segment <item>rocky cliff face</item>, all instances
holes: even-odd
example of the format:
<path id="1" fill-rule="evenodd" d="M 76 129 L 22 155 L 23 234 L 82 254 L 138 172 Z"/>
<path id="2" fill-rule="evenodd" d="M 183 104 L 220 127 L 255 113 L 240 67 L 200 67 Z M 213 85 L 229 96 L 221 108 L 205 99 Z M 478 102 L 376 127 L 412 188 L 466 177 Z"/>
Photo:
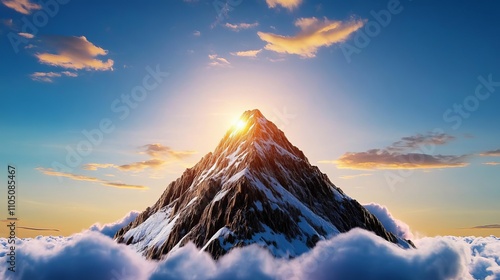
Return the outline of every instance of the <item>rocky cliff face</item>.
<path id="1" fill-rule="evenodd" d="M 216 259 L 233 248 L 256 243 L 266 248 L 276 257 L 293 257 L 309 251 L 318 241 L 358 227 L 371 231 L 390 242 L 406 248 L 412 247 L 411 241 L 402 240 L 386 230 L 377 219 L 356 201 L 347 196 L 328 179 L 316 166 L 312 166 L 302 152 L 288 141 L 283 132 L 256 110 L 244 112 L 239 123 L 228 131 L 213 153 L 206 154 L 194 167 L 186 170 L 182 176 L 168 186 L 157 202 L 142 213 L 131 223 L 117 232 L 115 237 L 118 242 L 133 246 L 150 259 L 158 259 L 190 241 L 211 254 Z"/>

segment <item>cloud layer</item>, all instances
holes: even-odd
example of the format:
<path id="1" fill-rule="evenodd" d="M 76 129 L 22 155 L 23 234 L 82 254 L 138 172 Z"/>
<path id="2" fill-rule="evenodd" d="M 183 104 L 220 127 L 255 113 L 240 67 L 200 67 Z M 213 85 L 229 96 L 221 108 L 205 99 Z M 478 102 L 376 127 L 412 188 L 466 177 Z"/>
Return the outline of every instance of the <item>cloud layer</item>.
<path id="1" fill-rule="evenodd" d="M 33 239 L 16 239 L 17 272 L 13 273 L 7 270 L 7 262 L 0 262 L 0 279 L 10 279 L 42 280 L 49 279 L 95 279 L 99 280 L 132 279 L 261 279 L 437 279 L 483 279 L 492 280 L 500 278 L 500 239 L 495 237 L 447 237 L 425 238 L 414 240 L 418 249 L 404 250 L 365 230 L 355 229 L 325 241 L 320 241 L 314 249 L 292 260 L 274 259 L 265 249 L 255 246 L 234 249 L 216 262 L 207 253 L 201 253 L 193 244 L 188 244 L 159 262 L 147 261 L 130 247 L 114 242 L 110 237 L 114 232 L 137 216 L 138 212 L 133 211 L 116 223 L 104 225 L 93 225 L 90 230 L 68 237 L 39 236 Z M 385 207 L 374 204 L 369 204 L 370 211 L 377 215 L 387 227 L 399 232 L 401 237 L 408 236 L 409 230 L 392 217 Z M 9 251 L 7 239 L 0 237 L 0 257 L 4 259 Z"/>
<path id="2" fill-rule="evenodd" d="M 67 237 L 39 236 L 33 239 L 16 239 L 16 273 L 7 270 L 7 262 L 0 262 L 0 270 L 3 275 L 2 279 L 40 280 L 49 279 L 121 279 L 258 279 L 431 279 L 486 279 L 491 280 L 500 278 L 500 239 L 495 237 L 455 237 L 451 236 L 419 239 L 413 240 L 418 248 L 405 250 L 365 230 L 355 229 L 318 243 L 312 250 L 292 260 L 275 259 L 265 250 L 255 245 L 235 249 L 216 262 L 207 253 L 201 252 L 191 243 L 174 252 L 161 262 L 147 261 L 130 247 L 114 242 L 111 238 L 116 231 L 134 219 L 140 212 L 132 211 L 119 221 L 107 225 L 93 224 L 89 230 Z M 372 203 L 365 206 L 381 220 L 384 226 L 402 238 L 413 237 L 407 225 L 393 217 L 386 207 Z M 10 246 L 5 238 L 0 238 L 0 258 L 5 258 Z"/>
<path id="3" fill-rule="evenodd" d="M 272 33 L 258 32 L 260 39 L 268 43 L 264 49 L 280 53 L 295 54 L 307 58 L 311 58 L 315 56 L 319 48 L 337 43 L 343 42 L 354 32 L 364 25 L 364 20 L 335 21 L 331 21 L 326 18 L 322 20 L 313 17 L 311 18 L 299 18 L 294 24 L 302 30 L 296 36 L 289 36 L 277 35 Z"/>
<path id="4" fill-rule="evenodd" d="M 40 63 L 56 66 L 68 69 L 79 70 L 81 69 L 103 71 L 113 70 L 114 61 L 108 58 L 106 61 L 98 59 L 97 57 L 107 55 L 108 51 L 89 42 L 86 37 L 82 36 L 78 37 L 74 36 L 49 36 L 43 37 L 43 41 L 52 49 L 54 49 L 55 53 L 44 52 L 35 54 Z"/>
<path id="5" fill-rule="evenodd" d="M 13 274 L 5 269 L 6 262 L 1 263 L 4 279 L 104 279 L 277 279 L 474 279 L 495 279 L 500 276 L 499 264 L 494 260 L 500 256 L 498 248 L 500 240 L 495 238 L 425 238 L 417 241 L 418 249 L 404 250 L 364 230 L 356 229 L 326 241 L 320 241 L 313 250 L 293 260 L 274 259 L 267 251 L 256 246 L 251 246 L 240 249 L 236 249 L 215 263 L 207 253 L 201 253 L 191 243 L 172 254 L 166 259 L 157 263 L 145 260 L 130 248 L 122 244 L 118 245 L 108 237 L 97 232 L 88 231 L 68 238 L 54 237 L 42 237 L 20 241 L 17 250 L 17 272 Z M 5 239 L 1 239 L 1 257 L 5 257 L 7 244 Z"/>

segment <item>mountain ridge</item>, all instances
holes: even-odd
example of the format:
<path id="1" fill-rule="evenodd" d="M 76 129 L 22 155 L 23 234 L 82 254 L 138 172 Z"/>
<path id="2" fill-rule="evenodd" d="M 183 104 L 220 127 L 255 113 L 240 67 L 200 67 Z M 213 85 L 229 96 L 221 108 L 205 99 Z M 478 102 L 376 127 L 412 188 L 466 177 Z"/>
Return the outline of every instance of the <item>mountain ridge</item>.
<path id="1" fill-rule="evenodd" d="M 266 248 L 276 257 L 295 257 L 309 250 L 319 241 L 357 227 L 366 229 L 393 243 L 405 248 L 414 247 L 410 241 L 402 240 L 384 229 L 380 221 L 357 202 L 346 195 L 329 180 L 316 166 L 312 166 L 302 151 L 290 143 L 283 132 L 256 110 L 245 111 L 238 122 L 225 135 L 212 153 L 208 153 L 194 166 L 188 169 L 176 180 L 169 185 L 156 203 L 143 212 L 132 222 L 117 232 L 115 238 L 118 242 L 130 245 L 150 259 L 159 259 L 190 241 L 216 258 L 220 257 L 235 247 L 258 244 Z"/>

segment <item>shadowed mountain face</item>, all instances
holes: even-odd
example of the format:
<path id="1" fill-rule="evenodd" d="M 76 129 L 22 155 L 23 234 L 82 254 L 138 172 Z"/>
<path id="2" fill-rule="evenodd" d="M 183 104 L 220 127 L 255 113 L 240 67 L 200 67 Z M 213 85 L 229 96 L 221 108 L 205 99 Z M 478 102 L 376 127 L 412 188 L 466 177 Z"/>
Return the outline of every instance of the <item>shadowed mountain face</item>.
<path id="1" fill-rule="evenodd" d="M 182 176 L 170 184 L 156 203 L 144 211 L 131 223 L 118 231 L 115 236 L 117 241 L 134 247 L 149 259 L 158 259 L 190 241 L 217 258 L 235 247 L 257 244 L 268 249 L 276 257 L 295 257 L 309 250 L 319 241 L 357 227 L 371 231 L 388 241 L 405 248 L 413 247 L 413 243 L 398 238 L 386 230 L 377 219 L 356 201 L 346 195 L 329 180 L 316 166 L 312 166 L 302 152 L 288 141 L 283 132 L 256 110 L 244 112 L 238 124 L 230 129 L 213 152 L 206 155 L 193 167 L 186 170 Z"/>

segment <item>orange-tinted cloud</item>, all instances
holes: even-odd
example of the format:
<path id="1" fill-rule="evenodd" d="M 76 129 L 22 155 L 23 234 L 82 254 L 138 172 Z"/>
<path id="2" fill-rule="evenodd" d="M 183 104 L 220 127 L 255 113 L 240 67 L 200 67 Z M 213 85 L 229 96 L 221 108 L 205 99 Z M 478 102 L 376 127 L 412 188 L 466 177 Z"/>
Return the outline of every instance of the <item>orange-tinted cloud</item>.
<path id="1" fill-rule="evenodd" d="M 109 168 L 113 168 L 117 167 L 117 165 L 108 163 L 101 164 L 97 163 L 91 163 L 87 164 L 84 164 L 82 168 L 86 170 L 90 170 L 94 171 L 100 169 Z"/>
<path id="2" fill-rule="evenodd" d="M 266 2 L 270 8 L 275 8 L 279 6 L 281 6 L 289 10 L 292 10 L 298 7 L 303 1 L 301 0 L 266 0 Z"/>
<path id="3" fill-rule="evenodd" d="M 165 165 L 166 161 L 161 159 L 153 159 L 149 160 L 137 162 L 134 162 L 134 163 L 117 166 L 118 169 L 125 171 L 139 171 L 143 170 L 147 168 L 151 168 L 156 169 L 160 168 L 164 165 Z"/>
<path id="4" fill-rule="evenodd" d="M 244 51 L 232 52 L 231 55 L 243 57 L 256 57 L 262 50 L 260 49 L 258 50 L 252 50 Z"/>
<path id="5" fill-rule="evenodd" d="M 331 163 L 336 164 L 338 168 L 345 169 L 373 170 L 376 169 L 423 169 L 446 168 L 463 167 L 469 164 L 466 160 L 469 155 L 431 155 L 424 152 L 437 145 L 444 145 L 455 139 L 455 137 L 444 133 L 429 133 L 405 137 L 389 146 L 383 149 L 372 149 L 365 152 L 349 152 L 344 154 L 336 160 L 331 161 L 320 161 L 320 163 Z"/>
<path id="6" fill-rule="evenodd" d="M 55 53 L 38 53 L 35 55 L 41 63 L 71 69 L 78 70 L 82 69 L 102 71 L 113 70 L 114 61 L 110 59 L 104 60 L 97 59 L 98 56 L 103 56 L 107 55 L 108 51 L 89 42 L 86 37 L 66 36 L 50 36 L 42 38 L 44 39 L 42 40 L 55 50 Z"/>
<path id="7" fill-rule="evenodd" d="M 222 57 L 220 57 L 216 54 L 213 54 L 208 56 L 210 61 L 209 64 L 210 66 L 219 67 L 227 67 L 231 65 L 229 61 L 226 59 Z"/>
<path id="8" fill-rule="evenodd" d="M 34 10 L 39 10 L 42 8 L 40 4 L 33 3 L 29 0 L 1 0 L 2 3 L 6 6 L 20 13 L 25 14 L 29 14 Z"/>
<path id="9" fill-rule="evenodd" d="M 56 171 L 51 168 L 37 168 L 35 169 L 46 175 L 51 176 L 63 177 L 78 181 L 84 181 L 98 183 L 102 185 L 111 187 L 127 189 L 149 189 L 143 186 L 137 185 L 131 185 L 118 182 L 111 182 L 101 179 L 93 177 L 88 176 L 69 173 Z"/>
<path id="10" fill-rule="evenodd" d="M 261 40 L 267 42 L 265 49 L 276 52 L 281 53 L 295 54 L 307 58 L 315 57 L 317 52 L 320 47 L 328 46 L 345 41 L 350 35 L 364 25 L 364 20 L 352 20 L 344 22 L 340 21 L 331 21 L 325 18 L 322 20 L 313 17 L 311 18 L 299 18 L 294 24 L 302 30 L 295 36 L 288 36 L 278 35 L 271 33 L 259 32 L 257 33 Z"/>

